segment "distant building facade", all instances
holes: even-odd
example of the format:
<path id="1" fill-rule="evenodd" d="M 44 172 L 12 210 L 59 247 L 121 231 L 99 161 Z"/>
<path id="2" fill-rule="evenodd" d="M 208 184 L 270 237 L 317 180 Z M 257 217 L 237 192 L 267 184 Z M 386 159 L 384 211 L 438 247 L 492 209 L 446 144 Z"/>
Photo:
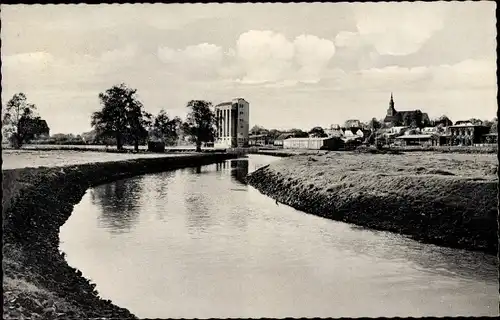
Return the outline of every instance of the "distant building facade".
<path id="1" fill-rule="evenodd" d="M 282 147 L 284 146 L 284 142 L 285 140 L 294 136 L 294 134 L 290 132 L 284 132 L 286 133 L 282 133 L 273 141 L 274 146 Z"/>
<path id="2" fill-rule="evenodd" d="M 476 144 L 483 143 L 485 139 L 485 137 L 489 132 L 489 128 L 485 126 L 481 125 L 475 125 L 467 122 L 447 127 L 450 138 L 451 145 L 472 145 Z"/>
<path id="3" fill-rule="evenodd" d="M 344 147 L 343 141 L 339 138 L 335 137 L 329 138 L 290 138 L 283 140 L 283 149 L 301 149 L 324 150 L 338 150 Z"/>
<path id="4" fill-rule="evenodd" d="M 249 146 L 264 146 L 268 144 L 269 144 L 269 135 L 267 134 L 256 134 L 254 135 L 250 135 L 249 138 Z"/>
<path id="5" fill-rule="evenodd" d="M 355 119 L 351 119 L 346 121 L 344 127 L 348 129 L 353 128 L 362 128 L 362 124 L 360 120 Z"/>
<path id="6" fill-rule="evenodd" d="M 405 111 L 398 111 L 395 109 L 393 97 L 391 92 L 391 96 L 388 110 L 383 122 L 387 125 L 396 126 L 411 126 L 416 125 L 426 126 L 430 124 L 430 120 L 427 113 L 423 113 L 419 110 Z"/>
<path id="7" fill-rule="evenodd" d="M 215 140 L 215 148 L 226 148 L 247 147 L 249 143 L 249 103 L 245 100 L 241 98 L 236 98 L 229 102 L 222 103 L 215 106 L 215 113 L 218 124 Z"/>

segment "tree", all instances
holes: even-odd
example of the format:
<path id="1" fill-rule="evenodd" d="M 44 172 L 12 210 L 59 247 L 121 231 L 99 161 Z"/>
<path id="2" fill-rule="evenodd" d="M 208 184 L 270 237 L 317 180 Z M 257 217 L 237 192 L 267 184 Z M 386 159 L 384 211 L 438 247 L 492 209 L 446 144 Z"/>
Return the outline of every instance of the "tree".
<path id="1" fill-rule="evenodd" d="M 498 131 L 497 124 L 498 126 L 498 119 L 495 117 L 492 122 L 492 124 L 490 128 L 490 133 L 497 133 Z"/>
<path id="2" fill-rule="evenodd" d="M 102 110 L 93 113 L 91 120 L 91 126 L 95 128 L 98 138 L 104 138 L 114 137 L 116 140 L 117 149 L 122 151 L 125 138 L 132 139 L 134 145 L 134 149 L 138 151 L 139 142 L 146 137 L 148 132 L 147 127 L 150 121 L 151 115 L 144 111 L 142 103 L 137 99 L 136 94 L 137 90 L 129 88 L 123 83 L 115 86 L 98 95 L 102 106 Z"/>
<path id="3" fill-rule="evenodd" d="M 196 151 L 201 153 L 201 146 L 203 142 L 209 142 L 214 140 L 217 123 L 215 114 L 211 111 L 212 103 L 201 100 L 192 100 L 188 102 L 187 107 L 191 109 L 186 118 L 186 122 L 182 124 L 183 131 L 190 139 L 190 140 L 196 144 Z"/>
<path id="4" fill-rule="evenodd" d="M 50 130 L 46 122 L 46 121 L 35 115 L 36 105 L 27 102 L 26 94 L 22 93 L 16 93 L 6 104 L 4 116 L 2 120 L 3 133 L 8 139 L 12 146 L 17 149 L 21 148 L 22 145 L 41 135 L 48 135 Z"/>
<path id="5" fill-rule="evenodd" d="M 368 128 L 372 131 L 376 131 L 381 128 L 382 128 L 382 124 L 375 118 L 372 118 L 368 124 Z"/>
<path id="6" fill-rule="evenodd" d="M 309 135 L 308 133 L 301 130 L 302 129 L 297 129 L 295 128 L 291 130 L 290 130 L 294 137 L 298 138 L 302 138 L 310 136 Z"/>
<path id="7" fill-rule="evenodd" d="M 281 134 L 282 133 L 278 130 L 276 129 L 273 129 L 269 130 L 269 136 L 270 140 L 274 140 L 280 136 Z"/>
<path id="8" fill-rule="evenodd" d="M 317 127 L 312 128 L 309 132 L 309 136 L 314 137 L 320 138 L 327 137 L 327 135 L 322 127 L 317 126 Z"/>
<path id="9" fill-rule="evenodd" d="M 179 137 L 178 133 L 182 123 L 182 121 L 179 117 L 175 117 L 172 119 L 169 118 L 166 112 L 162 109 L 159 113 L 155 118 L 153 124 L 153 135 L 154 137 L 162 140 L 167 145 L 174 145 L 177 141 Z"/>
<path id="10" fill-rule="evenodd" d="M 443 115 L 434 121 L 434 125 L 436 126 L 440 124 L 445 127 L 447 127 L 453 125 L 453 122 L 445 115 Z"/>
<path id="11" fill-rule="evenodd" d="M 249 133 L 253 135 L 255 135 L 260 134 L 264 132 L 268 132 L 268 130 L 261 126 L 257 125 L 256 125 L 254 126 L 253 126 Z"/>
<path id="12" fill-rule="evenodd" d="M 473 118 L 472 118 L 468 121 L 470 122 L 474 125 L 483 125 L 483 121 L 479 119 Z"/>

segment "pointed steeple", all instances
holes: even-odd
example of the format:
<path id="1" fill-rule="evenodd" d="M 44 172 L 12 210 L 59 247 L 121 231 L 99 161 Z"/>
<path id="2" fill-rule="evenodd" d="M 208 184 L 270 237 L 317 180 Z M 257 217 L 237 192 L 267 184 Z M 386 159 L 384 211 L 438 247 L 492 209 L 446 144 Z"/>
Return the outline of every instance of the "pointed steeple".
<path id="1" fill-rule="evenodd" d="M 387 111 L 387 116 L 393 116 L 397 113 L 396 112 L 394 105 L 393 94 L 391 91 L 391 96 L 388 110 Z"/>

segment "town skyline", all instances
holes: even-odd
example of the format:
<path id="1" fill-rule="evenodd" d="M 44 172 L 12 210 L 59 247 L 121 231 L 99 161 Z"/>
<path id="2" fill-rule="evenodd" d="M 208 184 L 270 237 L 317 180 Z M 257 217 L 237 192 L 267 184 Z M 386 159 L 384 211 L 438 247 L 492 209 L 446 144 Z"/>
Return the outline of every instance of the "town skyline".
<path id="1" fill-rule="evenodd" d="M 475 118 L 491 121 L 497 114 L 495 2 L 473 2 L 314 4 L 105 5 L 89 6 L 28 6 L 22 5 L 2 6 L 2 82 L 4 103 L 17 92 L 24 92 L 54 133 L 78 133 L 90 131 L 90 115 L 100 108 L 98 94 L 114 85 L 122 82 L 138 90 L 138 95 L 148 112 L 155 114 L 164 108 L 170 116 L 185 117 L 187 101 L 195 99 L 209 100 L 214 104 L 241 97 L 250 102 L 250 124 L 279 129 L 326 127 L 354 118 L 366 122 L 373 118 L 383 119 L 393 91 L 396 110 L 422 110 L 432 119 L 445 114 L 454 121 Z"/>

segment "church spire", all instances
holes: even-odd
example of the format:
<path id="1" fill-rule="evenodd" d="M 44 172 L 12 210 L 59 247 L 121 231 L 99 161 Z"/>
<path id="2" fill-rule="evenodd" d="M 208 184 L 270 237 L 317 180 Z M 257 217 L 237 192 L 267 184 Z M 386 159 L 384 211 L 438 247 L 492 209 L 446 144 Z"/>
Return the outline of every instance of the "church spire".
<path id="1" fill-rule="evenodd" d="M 393 94 L 391 91 L 391 96 L 388 110 L 387 111 L 387 116 L 393 116 L 397 113 L 396 112 L 394 105 Z"/>

